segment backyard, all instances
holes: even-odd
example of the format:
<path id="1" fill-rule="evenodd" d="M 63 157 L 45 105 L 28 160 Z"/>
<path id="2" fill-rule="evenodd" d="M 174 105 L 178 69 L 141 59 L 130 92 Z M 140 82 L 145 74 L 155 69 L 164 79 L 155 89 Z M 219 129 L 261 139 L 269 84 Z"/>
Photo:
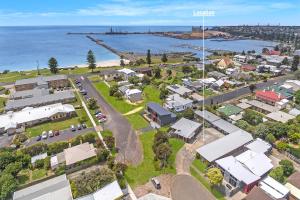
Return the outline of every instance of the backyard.
<path id="1" fill-rule="evenodd" d="M 144 159 L 142 163 L 136 167 L 130 166 L 127 168 L 125 176 L 129 184 L 134 188 L 139 185 L 146 184 L 144 183 L 148 182 L 151 177 L 159 176 L 160 174 L 164 174 L 169 173 L 174 174 L 176 173 L 175 160 L 176 155 L 179 150 L 184 144 L 184 142 L 178 139 L 172 138 L 169 139 L 170 144 L 172 148 L 172 154 L 169 160 L 169 165 L 168 167 L 161 170 L 155 165 L 157 164 L 154 160 L 154 154 L 152 148 L 155 132 L 156 131 L 150 131 L 139 136 L 143 147 Z"/>

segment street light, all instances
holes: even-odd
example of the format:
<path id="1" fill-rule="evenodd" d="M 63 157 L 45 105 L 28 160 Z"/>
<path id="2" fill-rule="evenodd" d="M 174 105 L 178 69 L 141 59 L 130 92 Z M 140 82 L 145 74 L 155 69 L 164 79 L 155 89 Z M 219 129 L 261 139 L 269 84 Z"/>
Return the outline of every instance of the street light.
<path id="1" fill-rule="evenodd" d="M 198 11 L 193 11 L 193 16 L 196 17 L 202 17 L 202 53 L 202 61 L 203 65 L 202 70 L 202 80 L 206 77 L 204 76 L 205 72 L 205 38 L 204 40 L 205 34 L 205 17 L 208 17 L 215 16 L 215 11 L 209 10 L 196 10 Z M 205 92 L 205 86 L 204 81 L 202 81 L 202 92 L 203 97 L 202 104 L 202 120 L 203 118 L 202 124 L 204 125 L 204 111 L 205 99 L 204 94 L 205 96 L 204 90 Z M 205 139 L 205 133 L 204 126 L 203 127 L 203 132 L 202 137 L 203 135 L 203 142 Z"/>

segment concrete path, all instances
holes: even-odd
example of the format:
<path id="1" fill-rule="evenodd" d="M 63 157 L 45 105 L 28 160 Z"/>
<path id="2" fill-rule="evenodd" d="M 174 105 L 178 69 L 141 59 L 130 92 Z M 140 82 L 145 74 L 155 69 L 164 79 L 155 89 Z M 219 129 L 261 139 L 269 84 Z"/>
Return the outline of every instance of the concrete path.
<path id="1" fill-rule="evenodd" d="M 136 108 L 122 115 L 126 116 L 129 115 L 134 114 L 144 109 L 144 107 L 142 106 L 137 108 Z"/>

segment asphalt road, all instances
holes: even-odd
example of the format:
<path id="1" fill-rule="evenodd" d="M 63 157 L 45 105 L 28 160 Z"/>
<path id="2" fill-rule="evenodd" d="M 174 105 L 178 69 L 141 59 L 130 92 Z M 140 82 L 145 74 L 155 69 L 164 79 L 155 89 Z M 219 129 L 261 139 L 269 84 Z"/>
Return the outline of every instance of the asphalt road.
<path id="1" fill-rule="evenodd" d="M 134 165 L 139 164 L 142 160 L 142 151 L 138 136 L 133 129 L 127 119 L 118 112 L 107 102 L 105 100 L 98 92 L 94 87 L 89 79 L 85 75 L 83 81 L 81 78 L 81 83 L 83 88 L 87 91 L 87 96 L 95 98 L 102 112 L 106 115 L 108 119 L 105 125 L 105 129 L 109 129 L 113 132 L 116 142 L 116 146 L 119 150 L 119 152 L 116 159 L 121 162 L 130 163 Z M 80 76 L 76 78 L 80 80 Z"/>
<path id="2" fill-rule="evenodd" d="M 216 104 L 225 102 L 239 97 L 245 95 L 250 94 L 251 92 L 248 85 L 244 87 L 240 88 L 233 91 L 215 96 L 206 98 L 204 101 L 204 105 L 205 104 L 208 105 L 212 104 Z M 290 79 L 293 77 L 290 75 L 287 76 L 283 76 L 268 80 L 267 82 L 261 82 L 256 84 L 256 88 L 259 89 L 270 86 L 274 85 L 274 83 L 278 82 L 279 84 L 284 82 L 285 80 Z M 203 101 L 199 101 L 200 106 L 203 102 Z"/>

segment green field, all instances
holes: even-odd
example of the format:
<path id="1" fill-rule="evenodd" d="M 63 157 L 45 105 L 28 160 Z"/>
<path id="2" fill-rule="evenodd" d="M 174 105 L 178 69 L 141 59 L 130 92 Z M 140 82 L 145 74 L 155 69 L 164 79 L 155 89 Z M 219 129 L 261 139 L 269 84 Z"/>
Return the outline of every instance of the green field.
<path id="1" fill-rule="evenodd" d="M 204 163 L 199 159 L 195 159 L 192 164 L 197 168 L 200 172 L 205 173 L 207 168 L 207 165 Z"/>
<path id="2" fill-rule="evenodd" d="M 32 173 L 32 178 L 31 176 L 32 181 L 40 179 L 45 177 L 46 175 L 47 177 L 47 171 L 44 169 L 35 169 L 37 170 L 33 170 Z"/>
<path id="3" fill-rule="evenodd" d="M 136 167 L 131 166 L 130 165 L 126 171 L 125 176 L 129 184 L 134 188 L 139 185 L 145 184 L 152 177 L 158 176 L 161 174 L 169 173 L 174 174 L 176 173 L 175 161 L 176 155 L 179 150 L 184 144 L 184 142 L 180 140 L 173 138 L 172 137 L 169 141 L 171 145 L 172 149 L 172 154 L 169 160 L 170 161 L 170 165 L 169 167 L 162 170 L 157 170 L 155 166 L 154 155 L 152 148 L 155 131 L 151 131 L 140 135 L 140 140 L 142 144 L 143 147 L 144 159 L 142 163 Z"/>

